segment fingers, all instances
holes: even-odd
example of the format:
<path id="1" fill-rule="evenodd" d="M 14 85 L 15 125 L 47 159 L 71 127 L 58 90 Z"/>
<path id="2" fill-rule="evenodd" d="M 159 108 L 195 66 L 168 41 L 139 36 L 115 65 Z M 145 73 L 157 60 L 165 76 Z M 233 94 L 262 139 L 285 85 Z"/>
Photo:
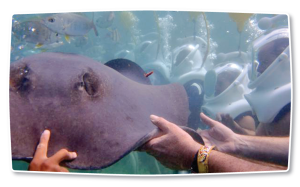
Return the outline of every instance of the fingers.
<path id="1" fill-rule="evenodd" d="M 203 122 L 207 125 L 211 127 L 214 127 L 216 122 L 218 122 L 210 118 L 203 113 L 200 113 L 200 117 Z"/>
<path id="2" fill-rule="evenodd" d="M 149 134 L 149 139 L 153 139 L 161 136 L 165 134 L 163 131 L 158 128 L 156 128 L 151 132 Z"/>
<path id="3" fill-rule="evenodd" d="M 40 141 L 37 147 L 34 157 L 38 158 L 47 157 L 48 141 L 49 143 L 50 136 L 50 132 L 49 130 L 45 130 L 42 134 L 40 140 Z"/>
<path id="4" fill-rule="evenodd" d="M 59 173 L 60 172 L 69 172 L 69 170 L 68 169 L 64 167 L 60 167 Z"/>
<path id="5" fill-rule="evenodd" d="M 149 153 L 151 152 L 152 149 L 153 151 L 153 144 L 154 146 L 157 142 L 161 141 L 157 138 L 153 139 L 149 140 L 149 141 L 139 148 L 139 151 L 145 151 Z"/>
<path id="6" fill-rule="evenodd" d="M 151 154 L 150 152 L 152 149 L 154 144 L 158 141 L 160 141 L 160 138 L 164 135 L 169 131 L 169 127 L 168 126 L 170 122 L 169 122 L 166 120 L 164 118 L 153 115 L 150 115 L 150 119 L 152 123 L 156 126 L 157 126 L 157 128 L 153 130 L 153 131 L 149 133 L 150 140 L 143 145 L 138 148 L 137 150 L 140 151 L 145 151 Z"/>
<path id="7" fill-rule="evenodd" d="M 77 154 L 74 152 L 70 152 L 65 149 L 62 149 L 52 156 L 53 157 L 48 158 L 47 155 L 48 145 L 50 137 L 50 132 L 49 130 L 45 130 L 42 134 L 33 159 L 30 164 L 29 166 L 29 170 L 34 171 L 53 171 L 60 172 L 58 171 L 64 172 L 68 172 L 68 169 L 60 166 L 60 162 L 64 160 L 71 160 L 76 158 Z"/>
<path id="8" fill-rule="evenodd" d="M 161 130 L 166 133 L 167 132 L 169 131 L 169 127 L 168 127 L 170 123 L 170 122 L 161 117 L 156 116 L 154 115 L 150 115 L 150 119 L 154 125 L 155 125 Z"/>
<path id="9" fill-rule="evenodd" d="M 69 152 L 69 151 L 65 149 L 62 149 L 60 150 L 51 157 L 49 158 L 49 162 L 51 162 L 55 164 L 59 164 L 61 162 L 65 160 L 72 160 L 76 158 L 77 157 L 77 153 L 75 152 Z"/>
<path id="10" fill-rule="evenodd" d="M 150 119 L 152 123 L 156 126 L 157 126 L 157 129 L 155 129 L 149 134 L 150 138 L 150 140 L 140 147 L 137 149 L 140 151 L 145 151 L 149 153 L 150 153 L 149 150 L 150 152 L 153 148 L 153 144 L 154 146 L 157 142 L 161 141 L 162 136 L 163 136 L 169 132 L 169 128 L 172 128 L 172 123 L 171 123 L 163 118 L 154 115 L 150 115 Z"/>
<path id="11" fill-rule="evenodd" d="M 32 171 L 43 171 L 62 172 L 68 172 L 68 169 L 60 166 L 60 162 L 64 160 L 68 160 L 75 159 L 77 156 L 78 155 L 74 152 L 69 152 L 65 149 L 61 149 L 61 150 L 56 153 L 56 154 L 49 158 L 44 157 L 46 158 L 35 159 L 30 163 L 29 170 Z"/>
<path id="12" fill-rule="evenodd" d="M 216 116 L 216 120 L 220 122 L 222 121 L 222 113 L 217 113 Z"/>
<path id="13" fill-rule="evenodd" d="M 229 115 L 231 114 L 225 113 L 217 113 L 216 116 L 216 121 L 218 121 L 222 123 L 223 122 L 224 122 L 228 121 L 233 120 L 231 116 Z"/>
<path id="14" fill-rule="evenodd" d="M 224 117 L 224 121 L 233 122 L 234 121 L 232 117 L 231 118 L 230 114 L 225 114 Z"/>

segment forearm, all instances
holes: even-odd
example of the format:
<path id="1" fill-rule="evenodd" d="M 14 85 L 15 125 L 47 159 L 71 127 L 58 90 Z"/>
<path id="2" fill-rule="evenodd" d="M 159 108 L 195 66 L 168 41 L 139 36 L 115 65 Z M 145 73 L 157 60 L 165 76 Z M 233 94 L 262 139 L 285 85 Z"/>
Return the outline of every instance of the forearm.
<path id="1" fill-rule="evenodd" d="M 216 151 L 212 151 L 209 156 L 208 165 L 208 170 L 210 173 L 221 172 L 238 172 L 259 171 L 263 171 L 282 170 L 286 170 L 287 168 L 282 166 L 274 165 L 262 162 L 256 162 L 243 159 L 239 158 L 223 153 Z"/>
<path id="2" fill-rule="evenodd" d="M 239 135 L 237 139 L 236 146 L 237 150 L 235 152 L 236 154 L 244 156 L 251 159 L 260 160 L 274 163 L 287 166 L 288 162 L 289 146 L 289 137 L 265 137 L 251 136 Z"/>

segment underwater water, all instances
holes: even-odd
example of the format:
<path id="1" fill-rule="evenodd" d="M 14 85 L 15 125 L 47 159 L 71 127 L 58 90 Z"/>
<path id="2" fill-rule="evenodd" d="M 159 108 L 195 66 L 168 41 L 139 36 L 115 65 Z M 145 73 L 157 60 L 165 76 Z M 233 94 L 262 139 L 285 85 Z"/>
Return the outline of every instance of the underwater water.
<path id="1" fill-rule="evenodd" d="M 45 52 L 53 52 L 74 53 L 89 57 L 103 64 L 113 59 L 120 58 L 128 59 L 138 64 L 147 73 L 153 71 L 149 76 L 152 84 L 157 85 L 176 83 L 182 84 L 188 92 L 190 109 L 189 126 L 195 130 L 208 128 L 200 123 L 199 113 L 203 104 L 203 88 L 198 88 L 203 86 L 205 74 L 214 66 L 214 62 L 218 60 L 218 54 L 239 51 L 247 52 L 251 43 L 264 32 L 257 25 L 258 20 L 263 17 L 274 17 L 270 14 L 254 14 L 246 20 L 233 20 L 227 13 L 171 11 L 141 11 L 117 12 L 84 12 L 70 15 L 70 17 L 50 17 L 54 14 L 38 14 L 14 15 L 12 20 L 11 51 L 11 63 L 27 56 Z M 127 155 L 116 163 L 109 167 L 101 170 L 76 170 L 70 169 L 70 172 L 81 173 L 131 174 L 174 174 L 180 172 L 166 168 L 151 156 L 143 152 L 134 151 Z M 28 162 L 13 160 L 13 170 L 28 170 Z M 278 23 L 278 25 L 287 25 L 287 18 Z M 243 23 L 243 30 L 239 33 L 237 25 Z M 84 26 L 70 27 L 75 22 Z M 193 73 L 192 77 L 184 76 Z"/>

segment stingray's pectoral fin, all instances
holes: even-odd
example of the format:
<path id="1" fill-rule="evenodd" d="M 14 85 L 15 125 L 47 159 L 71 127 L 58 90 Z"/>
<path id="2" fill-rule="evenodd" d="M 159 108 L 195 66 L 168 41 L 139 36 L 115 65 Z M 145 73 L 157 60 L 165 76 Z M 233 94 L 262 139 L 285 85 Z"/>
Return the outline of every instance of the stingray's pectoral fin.
<path id="1" fill-rule="evenodd" d="M 162 135 L 161 129 L 160 131 L 159 128 L 156 128 L 153 130 L 144 137 L 140 142 L 140 146 L 139 146 L 134 150 L 137 151 L 144 151 L 144 147 L 145 143 L 147 143 L 149 141 Z"/>
<path id="2" fill-rule="evenodd" d="M 199 133 L 197 133 L 194 129 L 184 126 L 178 126 L 185 131 L 197 142 L 203 145 L 204 145 L 204 142 L 202 138 Z"/>

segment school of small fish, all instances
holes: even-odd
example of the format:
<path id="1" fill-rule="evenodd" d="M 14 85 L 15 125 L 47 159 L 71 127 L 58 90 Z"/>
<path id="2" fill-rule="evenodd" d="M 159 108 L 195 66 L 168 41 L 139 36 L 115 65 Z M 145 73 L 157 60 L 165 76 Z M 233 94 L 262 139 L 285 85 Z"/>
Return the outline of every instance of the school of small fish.
<path id="1" fill-rule="evenodd" d="M 46 45 L 50 44 L 57 43 L 59 42 L 61 37 L 59 33 L 53 32 L 47 27 L 39 22 L 40 21 L 27 21 L 20 23 L 14 27 L 13 28 L 13 32 L 16 38 L 20 41 L 22 40 L 29 43 L 36 44 L 37 46 L 42 45 Z"/>
<path id="2" fill-rule="evenodd" d="M 164 46 L 161 35 L 162 29 L 159 22 L 161 20 L 155 11 L 153 18 L 156 28 L 154 32 L 142 35 L 136 31 L 138 19 L 134 12 L 126 11 L 115 12 L 111 11 L 106 12 L 74 13 L 37 14 L 21 19 L 22 15 L 13 15 L 11 54 L 16 56 L 15 60 L 22 56 L 28 55 L 49 50 L 61 52 L 74 52 L 73 48 L 79 53 L 84 55 L 88 54 L 95 59 L 102 59 L 99 56 L 104 54 L 109 57 L 103 57 L 110 60 L 115 54 L 116 50 L 120 51 L 125 49 L 136 50 L 140 44 L 144 49 L 140 39 L 144 40 L 149 37 L 148 42 L 152 43 L 155 39 L 157 43 L 156 54 L 156 60 L 159 56 L 159 52 L 163 50 Z M 193 39 L 195 42 L 196 36 L 195 25 L 195 21 L 201 14 L 206 21 L 205 14 L 200 12 L 189 12 L 190 20 L 192 20 L 194 25 Z M 248 17 L 241 19 L 241 15 L 237 15 L 234 20 L 238 24 L 243 26 Z M 206 23 L 207 35 L 207 49 L 203 61 L 204 63 L 209 52 L 209 30 Z M 103 51 L 96 51 L 101 49 Z"/>
<path id="3" fill-rule="evenodd" d="M 108 29 L 108 34 L 106 35 L 114 41 L 118 41 L 120 36 L 117 29 L 109 29 L 113 24 L 115 16 L 113 12 L 104 12 L 103 15 L 99 16 L 96 21 L 96 25 L 94 22 L 94 12 L 92 20 L 83 14 L 79 13 L 59 13 L 50 15 L 45 17 L 39 18 L 34 17 L 32 20 L 28 20 L 20 22 L 15 20 L 14 21 L 12 29 L 12 33 L 16 40 L 29 43 L 34 44 L 36 48 L 62 42 L 63 37 L 69 44 L 72 41 L 76 41 L 75 45 L 79 45 L 83 42 L 87 42 L 87 36 L 91 29 L 95 32 L 95 36 L 99 36 L 98 32 L 97 27 L 101 29 Z"/>

